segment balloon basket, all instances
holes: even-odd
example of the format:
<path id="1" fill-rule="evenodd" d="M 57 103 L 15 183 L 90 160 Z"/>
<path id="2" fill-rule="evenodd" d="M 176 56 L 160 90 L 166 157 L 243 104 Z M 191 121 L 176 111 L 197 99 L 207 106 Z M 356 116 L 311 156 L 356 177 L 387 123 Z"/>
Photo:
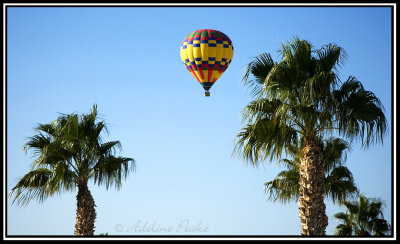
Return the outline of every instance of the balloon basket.
<path id="1" fill-rule="evenodd" d="M 205 91 L 205 95 L 204 93 L 205 97 L 209 97 L 210 96 L 210 92 L 209 91 Z"/>

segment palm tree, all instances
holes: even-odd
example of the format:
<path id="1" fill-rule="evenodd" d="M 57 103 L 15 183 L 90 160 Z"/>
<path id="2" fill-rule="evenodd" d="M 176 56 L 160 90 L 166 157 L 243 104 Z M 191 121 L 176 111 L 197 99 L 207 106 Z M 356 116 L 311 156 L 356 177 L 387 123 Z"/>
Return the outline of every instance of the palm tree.
<path id="1" fill-rule="evenodd" d="M 358 194 L 358 190 L 354 182 L 354 179 L 349 169 L 343 165 L 346 156 L 345 151 L 349 149 L 349 144 L 343 140 L 338 138 L 332 138 L 323 141 L 320 145 L 325 163 L 324 188 L 324 195 L 331 199 L 334 203 L 338 202 L 340 205 L 347 199 Z M 277 201 L 284 203 L 299 199 L 299 168 L 301 149 L 299 146 L 294 146 L 289 148 L 291 154 L 293 159 L 281 159 L 279 163 L 283 164 L 288 169 L 281 172 L 271 181 L 265 183 L 265 190 L 268 195 L 268 200 Z"/>
<path id="2" fill-rule="evenodd" d="M 272 161 L 290 153 L 289 149 L 291 145 L 300 145 L 299 176 L 299 210 L 301 221 L 301 235 L 325 235 L 325 230 L 328 223 L 328 219 L 325 213 L 324 194 L 324 184 L 325 162 L 319 142 L 328 135 L 335 133 L 351 141 L 359 139 L 364 147 L 383 140 L 387 125 L 383 107 L 380 101 L 372 92 L 365 90 L 360 81 L 351 76 L 340 85 L 337 70 L 343 63 L 346 56 L 342 48 L 334 44 L 323 45 L 320 49 L 313 50 L 309 42 L 295 37 L 293 41 L 282 45 L 281 55 L 283 59 L 278 63 L 274 62 L 270 54 L 264 53 L 259 55 L 247 66 L 243 81 L 253 89 L 252 93 L 256 99 L 246 106 L 242 112 L 245 125 L 238 134 L 234 152 L 244 160 L 254 166 L 268 159 Z"/>
<path id="3" fill-rule="evenodd" d="M 335 235 L 345 236 L 349 236 L 353 235 L 358 236 L 385 236 L 390 230 L 390 226 L 384 218 L 382 210 L 384 203 L 380 199 L 374 198 L 367 198 L 361 194 L 359 197 L 359 201 L 345 201 L 344 204 L 347 209 L 346 213 L 342 212 L 335 214 L 335 218 L 343 222 L 336 227 Z"/>
<path id="4" fill-rule="evenodd" d="M 126 178 L 129 172 L 134 169 L 134 160 L 130 158 L 115 156 L 116 148 L 122 148 L 119 141 L 102 142 L 101 132 L 108 132 L 104 121 L 98 121 L 97 105 L 93 105 L 90 113 L 79 116 L 75 113 L 67 115 L 63 114 L 54 121 L 47 124 L 39 124 L 36 128 L 37 134 L 30 138 L 23 148 L 26 152 L 32 150 L 36 158 L 32 164 L 31 171 L 24 175 L 12 189 L 10 193 L 10 198 L 14 197 L 13 203 L 15 202 L 19 205 L 25 205 L 35 198 L 39 203 L 56 194 L 60 194 L 65 191 L 72 191 L 78 188 L 75 233 L 79 236 L 92 236 L 94 232 L 94 224 L 96 216 L 94 200 L 88 188 L 89 179 L 99 185 L 105 185 L 107 189 L 112 185 L 119 190 L 122 180 Z"/>

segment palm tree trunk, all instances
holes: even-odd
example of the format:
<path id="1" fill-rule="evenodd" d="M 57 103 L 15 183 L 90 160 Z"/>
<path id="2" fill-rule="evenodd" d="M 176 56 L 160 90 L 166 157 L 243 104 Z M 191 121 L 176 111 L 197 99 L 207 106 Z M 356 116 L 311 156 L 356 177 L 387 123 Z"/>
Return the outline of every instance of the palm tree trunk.
<path id="1" fill-rule="evenodd" d="M 301 221 L 301 234 L 308 236 L 321 236 L 325 235 L 325 230 L 328 224 L 328 218 L 325 213 L 324 194 L 324 162 L 321 150 L 315 138 L 314 137 L 304 138 L 304 145 L 302 149 L 302 157 L 300 161 L 299 174 L 300 172 L 299 183 L 299 213 Z"/>
<path id="2" fill-rule="evenodd" d="M 78 183 L 77 206 L 76 216 L 75 235 L 80 236 L 92 236 L 94 233 L 94 224 L 96 216 L 95 207 L 95 203 L 93 198 L 87 186 L 87 181 L 82 183 Z"/>

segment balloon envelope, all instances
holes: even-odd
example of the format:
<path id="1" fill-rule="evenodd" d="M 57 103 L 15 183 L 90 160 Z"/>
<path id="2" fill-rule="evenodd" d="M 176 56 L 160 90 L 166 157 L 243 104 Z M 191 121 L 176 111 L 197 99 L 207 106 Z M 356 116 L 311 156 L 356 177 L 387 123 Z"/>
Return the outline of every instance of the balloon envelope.
<path id="1" fill-rule="evenodd" d="M 233 46 L 229 37 L 220 31 L 209 29 L 202 29 L 190 33 L 183 41 L 180 50 L 181 59 L 188 70 L 203 87 L 206 92 L 207 97 L 209 94 L 209 90 L 212 86 L 229 66 L 232 60 L 233 54 Z"/>

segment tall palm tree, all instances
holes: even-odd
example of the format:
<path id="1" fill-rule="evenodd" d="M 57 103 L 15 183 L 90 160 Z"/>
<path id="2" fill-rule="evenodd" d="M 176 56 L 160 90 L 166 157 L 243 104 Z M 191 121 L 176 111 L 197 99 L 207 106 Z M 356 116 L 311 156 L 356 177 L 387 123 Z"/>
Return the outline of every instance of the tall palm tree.
<path id="1" fill-rule="evenodd" d="M 343 140 L 338 138 L 332 138 L 323 141 L 320 145 L 325 163 L 324 188 L 324 195 L 331 199 L 335 203 L 337 202 L 341 204 L 350 197 L 352 197 L 359 193 L 354 181 L 354 179 L 349 169 L 343 165 L 346 157 L 345 151 L 349 149 L 349 144 Z M 283 203 L 298 200 L 299 196 L 299 169 L 301 150 L 300 146 L 294 146 L 289 149 L 293 159 L 281 159 L 279 163 L 284 165 L 287 169 L 287 170 L 282 171 L 271 181 L 265 183 L 265 190 L 268 195 L 268 199 L 274 201 L 279 201 Z"/>
<path id="2" fill-rule="evenodd" d="M 346 213 L 342 212 L 335 214 L 335 218 L 343 222 L 336 227 L 335 235 L 346 236 L 356 235 L 357 236 L 383 236 L 387 235 L 390 230 L 390 226 L 384 218 L 383 214 L 382 209 L 384 205 L 380 199 L 374 198 L 367 198 L 361 194 L 359 197 L 359 201 L 345 201 L 344 204 L 347 209 Z"/>
<path id="3" fill-rule="evenodd" d="M 261 54 L 248 64 L 243 80 L 246 84 L 253 88 L 254 100 L 243 109 L 243 123 L 246 124 L 238 134 L 234 152 L 247 162 L 254 166 L 266 160 L 274 161 L 289 153 L 288 148 L 292 145 L 301 144 L 301 153 L 299 165 L 299 212 L 301 220 L 301 235 L 325 235 L 325 230 L 328 223 L 328 219 L 325 213 L 324 194 L 324 176 L 325 162 L 319 141 L 327 135 L 337 134 L 350 140 L 359 139 L 364 147 L 383 140 L 387 125 L 383 107 L 380 101 L 372 92 L 365 90 L 361 83 L 354 77 L 350 77 L 340 85 L 337 69 L 342 65 L 345 58 L 344 49 L 334 44 L 323 45 L 320 49 L 314 50 L 309 42 L 296 37 L 292 41 L 282 45 L 281 55 L 283 59 L 279 62 L 274 62 L 270 54 L 266 53 Z"/>
<path id="4" fill-rule="evenodd" d="M 46 124 L 39 124 L 36 128 L 37 134 L 30 138 L 24 146 L 25 152 L 32 150 L 36 158 L 32 165 L 31 171 L 24 175 L 12 189 L 9 196 L 19 205 L 25 205 L 35 199 L 40 202 L 56 194 L 60 194 L 65 191 L 72 191 L 78 188 L 75 233 L 79 236 L 91 236 L 94 232 L 94 224 L 96 216 L 94 200 L 88 188 L 88 183 L 91 179 L 95 184 L 104 185 L 107 189 L 112 185 L 119 190 L 122 180 L 126 178 L 129 172 L 134 169 L 134 160 L 130 158 L 115 156 L 116 148 L 122 148 L 119 141 L 102 142 L 101 132 L 108 132 L 104 121 L 98 121 L 97 105 L 93 105 L 90 113 L 79 116 L 77 114 L 61 115 L 53 122 Z"/>

